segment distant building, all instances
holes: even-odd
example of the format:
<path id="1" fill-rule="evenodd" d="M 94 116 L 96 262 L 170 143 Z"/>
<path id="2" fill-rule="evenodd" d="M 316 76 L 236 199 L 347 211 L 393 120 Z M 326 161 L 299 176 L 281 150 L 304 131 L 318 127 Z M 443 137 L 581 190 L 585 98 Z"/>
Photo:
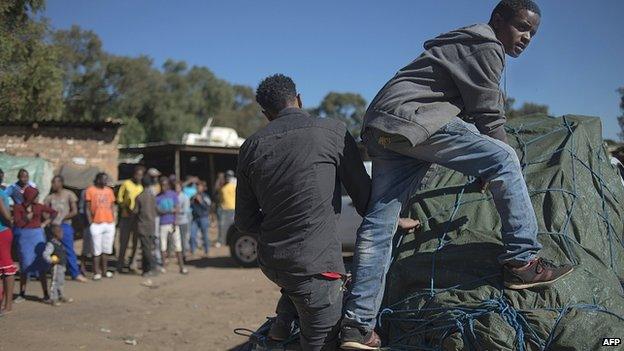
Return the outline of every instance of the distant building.
<path id="1" fill-rule="evenodd" d="M 0 152 L 15 156 L 38 157 L 51 161 L 55 173 L 71 168 L 79 171 L 96 168 L 107 173 L 114 181 L 118 177 L 118 152 L 119 133 L 122 122 L 115 120 L 99 122 L 69 122 L 47 121 L 2 121 L 0 129 Z"/>

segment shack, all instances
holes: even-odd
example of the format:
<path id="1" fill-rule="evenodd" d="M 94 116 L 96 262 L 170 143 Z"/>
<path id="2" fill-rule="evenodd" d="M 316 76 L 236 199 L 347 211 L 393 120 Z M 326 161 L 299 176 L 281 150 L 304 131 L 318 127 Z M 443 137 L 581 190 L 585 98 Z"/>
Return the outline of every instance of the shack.
<path id="1" fill-rule="evenodd" d="M 12 156 L 41 158 L 51 162 L 54 174 L 72 174 L 77 172 L 81 174 L 86 170 L 93 169 L 106 172 L 114 181 L 118 177 L 118 152 L 119 133 L 122 122 L 118 120 L 109 120 L 97 122 L 79 122 L 63 121 L 3 120 L 0 130 L 0 153 L 5 153 Z"/>
<path id="2" fill-rule="evenodd" d="M 218 172 L 224 172 L 230 169 L 235 171 L 239 147 L 230 147 L 199 145 L 190 145 L 178 143 L 159 142 L 134 145 L 122 146 L 118 150 L 126 161 L 119 164 L 119 179 L 130 178 L 135 164 L 140 163 L 149 168 L 154 167 L 166 175 L 175 174 L 178 179 L 183 179 L 190 174 L 208 182 L 210 188 L 214 182 Z"/>

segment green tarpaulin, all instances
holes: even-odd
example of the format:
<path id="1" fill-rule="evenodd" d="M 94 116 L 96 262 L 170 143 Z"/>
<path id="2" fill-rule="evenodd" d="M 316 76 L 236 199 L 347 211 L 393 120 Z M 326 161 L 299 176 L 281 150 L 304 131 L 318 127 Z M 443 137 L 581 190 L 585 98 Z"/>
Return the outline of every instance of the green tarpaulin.
<path id="1" fill-rule="evenodd" d="M 537 213 L 539 228 L 538 238 L 544 246 L 541 255 L 557 263 L 570 262 L 576 265 L 574 272 L 548 289 L 514 291 L 503 288 L 501 270 L 496 258 L 503 250 L 500 234 L 500 220 L 489 194 L 482 194 L 472 180 L 460 174 L 441 167 L 436 168 L 432 180 L 413 195 L 409 216 L 422 220 L 423 228 L 414 234 L 397 234 L 394 259 L 388 275 L 384 306 L 380 316 L 382 328 L 393 350 L 600 350 L 604 338 L 624 338 L 624 297 L 621 282 L 624 278 L 623 218 L 624 188 L 603 145 L 600 118 L 573 116 L 559 117 L 532 116 L 508 122 L 509 142 L 517 149 L 534 207 L 525 210 Z"/>

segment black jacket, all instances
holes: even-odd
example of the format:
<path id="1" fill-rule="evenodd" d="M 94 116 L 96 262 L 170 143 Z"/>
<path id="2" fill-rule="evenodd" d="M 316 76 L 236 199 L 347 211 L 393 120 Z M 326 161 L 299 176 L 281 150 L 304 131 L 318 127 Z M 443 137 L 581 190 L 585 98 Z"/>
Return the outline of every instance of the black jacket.
<path id="1" fill-rule="evenodd" d="M 342 123 L 333 119 L 312 117 L 301 109 L 289 108 L 284 110 L 264 128 L 253 135 L 242 145 L 238 159 L 236 209 L 235 224 L 240 231 L 258 233 L 259 239 L 258 251 L 260 264 L 270 269 L 297 275 L 312 275 L 324 272 L 344 272 L 341 250 L 341 242 L 335 230 L 341 209 L 341 182 L 352 198 L 356 209 L 361 215 L 365 213 L 370 194 L 371 182 L 363 164 L 355 141 Z"/>

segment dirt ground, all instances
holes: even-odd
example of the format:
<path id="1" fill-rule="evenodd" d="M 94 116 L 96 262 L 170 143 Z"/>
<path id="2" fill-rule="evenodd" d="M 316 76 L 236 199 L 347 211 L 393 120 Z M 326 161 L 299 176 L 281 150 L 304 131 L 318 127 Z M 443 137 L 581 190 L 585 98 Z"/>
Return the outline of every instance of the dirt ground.
<path id="1" fill-rule="evenodd" d="M 35 281 L 29 282 L 27 294 L 33 298 L 15 305 L 12 313 L 0 317 L 0 350 L 35 350 L 39 351 L 66 350 L 236 350 L 246 339 L 233 333 L 233 329 L 240 327 L 255 329 L 269 316 L 273 314 L 275 304 L 279 296 L 279 291 L 257 268 L 249 269 L 238 268 L 229 257 L 228 248 L 212 249 L 209 257 L 189 260 L 189 274 L 185 276 L 179 274 L 172 263 L 168 273 L 152 278 L 153 287 L 147 287 L 141 284 L 146 280 L 139 275 L 123 274 L 97 282 L 79 283 L 72 281 L 66 282 L 66 295 L 74 298 L 75 302 L 56 307 L 43 304 L 36 299 L 42 296 L 40 285 Z"/>

